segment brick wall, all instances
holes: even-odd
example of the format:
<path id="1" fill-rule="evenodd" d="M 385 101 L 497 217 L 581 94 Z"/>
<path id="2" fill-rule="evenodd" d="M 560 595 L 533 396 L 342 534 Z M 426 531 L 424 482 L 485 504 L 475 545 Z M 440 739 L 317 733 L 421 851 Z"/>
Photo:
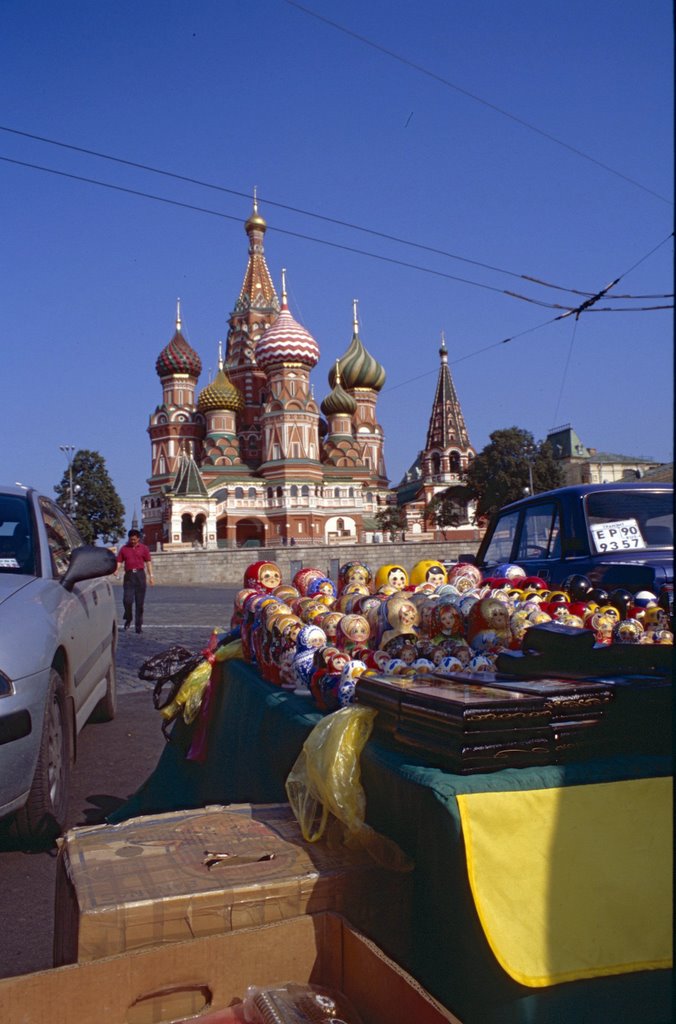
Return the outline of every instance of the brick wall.
<path id="1" fill-rule="evenodd" d="M 256 561 L 269 560 L 280 566 L 284 582 L 290 582 L 295 572 L 302 567 L 317 567 L 335 580 L 337 566 L 352 560 L 363 560 L 374 572 L 383 564 L 399 564 L 409 572 L 418 561 L 429 559 L 456 561 L 461 553 L 475 553 L 479 542 L 413 542 L 408 542 L 327 546 L 290 547 L 201 550 L 174 552 L 154 552 L 152 556 L 155 579 L 158 584 L 177 585 L 220 584 L 240 587 L 246 567 Z"/>

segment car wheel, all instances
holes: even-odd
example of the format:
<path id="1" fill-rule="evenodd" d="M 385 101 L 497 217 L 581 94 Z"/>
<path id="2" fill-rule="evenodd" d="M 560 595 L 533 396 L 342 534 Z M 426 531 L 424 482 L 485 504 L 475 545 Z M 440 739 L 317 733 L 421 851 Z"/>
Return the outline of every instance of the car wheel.
<path id="1" fill-rule="evenodd" d="M 26 805 L 15 817 L 16 831 L 22 840 L 34 843 L 50 843 L 62 832 L 66 819 L 68 805 L 72 747 L 70 733 L 70 725 L 64 683 L 56 669 L 52 668 L 43 724 L 38 758 L 32 785 Z"/>
<path id="2" fill-rule="evenodd" d="M 110 666 L 106 675 L 106 692 L 94 709 L 91 716 L 91 722 L 110 722 L 115 718 L 117 709 L 117 696 L 116 669 L 113 655 Z"/>

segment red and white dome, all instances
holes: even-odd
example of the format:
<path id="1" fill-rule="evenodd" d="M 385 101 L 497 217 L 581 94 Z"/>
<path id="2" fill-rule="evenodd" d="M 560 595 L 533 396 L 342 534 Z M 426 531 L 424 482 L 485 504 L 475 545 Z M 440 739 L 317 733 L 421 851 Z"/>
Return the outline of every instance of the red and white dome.
<path id="1" fill-rule="evenodd" d="M 256 348 L 256 361 L 259 367 L 265 371 L 270 367 L 284 363 L 301 363 L 310 367 L 315 366 L 319 359 L 319 347 L 312 335 L 293 318 L 288 309 L 284 278 L 283 281 L 281 310 L 275 320 L 260 339 Z"/>

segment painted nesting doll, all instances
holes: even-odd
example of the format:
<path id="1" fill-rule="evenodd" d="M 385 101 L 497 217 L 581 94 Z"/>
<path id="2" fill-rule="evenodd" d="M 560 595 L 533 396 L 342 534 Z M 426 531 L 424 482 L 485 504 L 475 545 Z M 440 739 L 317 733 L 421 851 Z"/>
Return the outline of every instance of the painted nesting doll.
<path id="1" fill-rule="evenodd" d="M 334 603 L 336 599 L 336 586 L 330 578 L 323 576 L 310 582 L 307 589 L 308 596 L 311 596 L 322 603 L 327 607 L 331 607 Z"/>
<path id="2" fill-rule="evenodd" d="M 376 590 L 380 590 L 381 587 L 390 586 L 396 591 L 402 591 L 409 583 L 408 575 L 406 571 L 402 566 L 390 564 L 379 567 L 375 576 L 375 584 Z"/>
<path id="3" fill-rule="evenodd" d="M 243 585 L 260 591 L 271 592 L 282 584 L 282 576 L 281 571 L 277 565 L 272 562 L 260 561 L 250 565 L 245 572 Z"/>
<path id="4" fill-rule="evenodd" d="M 366 587 L 369 592 L 373 577 L 371 570 L 366 564 L 360 561 L 351 561 L 339 567 L 338 578 L 338 594 L 340 595 L 350 583 L 357 583 Z"/>
<path id="5" fill-rule="evenodd" d="M 475 566 L 468 563 L 459 562 L 447 569 L 447 582 L 455 586 L 462 595 L 473 589 L 479 587 L 482 581 L 482 575 L 480 570 Z"/>
<path id="6" fill-rule="evenodd" d="M 306 694 L 309 693 L 309 683 L 314 667 L 314 657 L 316 650 L 326 644 L 326 635 L 320 627 L 313 625 L 304 625 L 299 632 L 296 643 L 296 652 L 292 663 L 296 687 L 295 692 Z"/>
<path id="7" fill-rule="evenodd" d="M 349 613 L 343 615 L 336 627 L 335 645 L 341 650 L 349 653 L 353 650 L 367 645 L 370 634 L 370 627 L 366 618 L 358 614 Z"/>
<path id="8" fill-rule="evenodd" d="M 316 580 L 325 578 L 325 574 L 322 570 L 312 567 L 305 567 L 297 571 L 294 576 L 292 582 L 302 596 L 308 596 L 310 592 L 309 589 L 311 583 Z"/>
<path id="9" fill-rule="evenodd" d="M 429 559 L 417 562 L 413 567 L 409 575 L 409 579 L 410 585 L 417 587 L 423 584 L 430 583 L 435 587 L 447 583 L 447 577 L 446 571 L 442 563 L 438 561 Z"/>
<path id="10" fill-rule="evenodd" d="M 510 622 L 510 610 L 504 602 L 491 597 L 485 597 L 476 603 L 471 609 L 468 617 L 467 628 L 467 638 L 470 645 L 476 652 L 482 652 L 489 649 L 493 650 L 497 646 L 508 647 L 511 641 Z"/>
<path id="11" fill-rule="evenodd" d="M 383 633 L 378 646 L 383 649 L 389 641 L 398 635 L 406 633 L 416 637 L 419 618 L 419 614 L 414 604 L 408 599 L 399 600 L 395 597 L 389 599 L 385 605 L 387 621 L 389 626 Z"/>

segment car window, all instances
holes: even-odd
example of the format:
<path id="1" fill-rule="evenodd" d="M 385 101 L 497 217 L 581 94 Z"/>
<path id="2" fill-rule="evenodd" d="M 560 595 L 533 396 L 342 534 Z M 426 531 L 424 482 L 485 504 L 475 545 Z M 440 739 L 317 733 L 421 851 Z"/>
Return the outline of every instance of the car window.
<path id="1" fill-rule="evenodd" d="M 75 528 L 52 502 L 45 498 L 40 498 L 39 503 L 46 530 L 53 571 L 58 578 L 62 578 L 69 566 L 72 550 L 81 544 L 81 540 Z"/>
<path id="2" fill-rule="evenodd" d="M 482 560 L 489 565 L 510 560 L 519 514 L 517 510 L 501 516 L 496 523 L 494 533 Z"/>
<path id="3" fill-rule="evenodd" d="M 593 548 L 596 552 L 673 547 L 673 520 L 672 491 L 645 491 L 633 489 L 625 491 L 600 491 L 588 494 L 585 503 L 587 520 L 591 533 Z"/>
<path id="4" fill-rule="evenodd" d="M 525 509 L 516 560 L 559 558 L 561 553 L 560 548 L 560 520 L 558 506 L 552 502 L 538 505 Z"/>
<path id="5" fill-rule="evenodd" d="M 0 495 L 0 573 L 35 575 L 35 547 L 33 526 L 27 500 L 24 496 Z"/>

